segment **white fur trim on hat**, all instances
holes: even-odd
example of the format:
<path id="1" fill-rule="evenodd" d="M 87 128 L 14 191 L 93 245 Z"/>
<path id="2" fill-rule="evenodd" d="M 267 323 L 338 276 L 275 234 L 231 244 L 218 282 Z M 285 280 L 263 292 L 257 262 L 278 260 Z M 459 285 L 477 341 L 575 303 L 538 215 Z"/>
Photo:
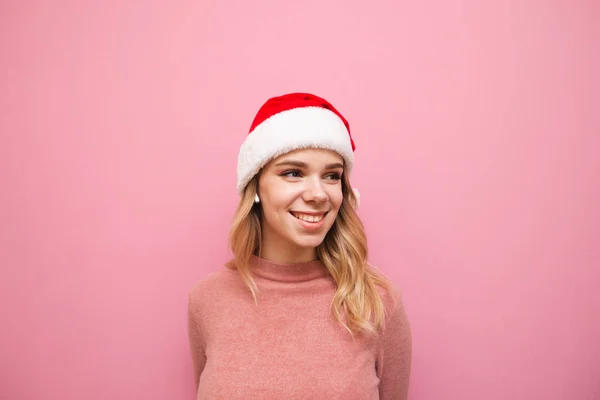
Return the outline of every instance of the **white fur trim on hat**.
<path id="1" fill-rule="evenodd" d="M 346 174 L 350 174 L 354 163 L 354 157 L 349 133 L 341 119 L 333 112 L 325 108 L 312 106 L 296 108 L 280 112 L 270 117 L 258 125 L 247 137 L 240 149 L 237 168 L 237 190 L 240 195 L 248 183 L 264 165 L 274 158 L 291 151 L 304 148 L 320 148 L 332 150 L 340 154 L 344 158 Z"/>

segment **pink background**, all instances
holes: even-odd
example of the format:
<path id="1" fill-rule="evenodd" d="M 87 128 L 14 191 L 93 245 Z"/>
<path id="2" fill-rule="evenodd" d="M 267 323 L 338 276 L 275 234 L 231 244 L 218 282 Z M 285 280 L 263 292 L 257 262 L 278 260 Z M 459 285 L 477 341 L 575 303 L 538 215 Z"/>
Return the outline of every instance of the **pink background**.
<path id="1" fill-rule="evenodd" d="M 414 352 L 410 399 L 600 399 L 600 191 L 599 2 L 590 1 L 425 1 L 421 2 L 281 1 L 12 1 L 1 3 L 0 146 L 0 308 L 2 319 L 0 350 L 0 398 L 5 399 L 190 399 L 194 397 L 186 328 L 187 290 L 196 281 L 228 259 L 227 230 L 236 204 L 235 167 L 237 152 L 258 107 L 270 96 L 292 91 L 310 91 L 328 98 L 349 118 L 357 144 L 354 185 L 362 191 L 361 211 L 370 239 L 371 259 L 402 286 L 413 329 Z"/>

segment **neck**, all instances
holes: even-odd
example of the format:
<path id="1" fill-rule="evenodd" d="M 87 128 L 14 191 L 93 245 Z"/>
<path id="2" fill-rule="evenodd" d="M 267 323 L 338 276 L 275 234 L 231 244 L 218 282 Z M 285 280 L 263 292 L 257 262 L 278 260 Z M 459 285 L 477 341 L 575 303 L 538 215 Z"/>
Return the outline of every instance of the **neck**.
<path id="1" fill-rule="evenodd" d="M 259 257 L 276 263 L 287 264 L 300 263 L 313 261 L 317 259 L 316 249 L 313 247 L 300 247 L 288 242 L 269 237 L 265 234 L 262 239 L 261 250 Z"/>

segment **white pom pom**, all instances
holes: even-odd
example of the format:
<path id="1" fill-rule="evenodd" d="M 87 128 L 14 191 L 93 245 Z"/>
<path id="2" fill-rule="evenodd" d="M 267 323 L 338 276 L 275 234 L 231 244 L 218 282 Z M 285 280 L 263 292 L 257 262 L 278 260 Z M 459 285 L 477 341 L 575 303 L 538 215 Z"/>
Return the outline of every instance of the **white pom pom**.
<path id="1" fill-rule="evenodd" d="M 356 198 L 356 209 L 358 209 L 360 205 L 360 192 L 355 188 L 352 189 Z"/>

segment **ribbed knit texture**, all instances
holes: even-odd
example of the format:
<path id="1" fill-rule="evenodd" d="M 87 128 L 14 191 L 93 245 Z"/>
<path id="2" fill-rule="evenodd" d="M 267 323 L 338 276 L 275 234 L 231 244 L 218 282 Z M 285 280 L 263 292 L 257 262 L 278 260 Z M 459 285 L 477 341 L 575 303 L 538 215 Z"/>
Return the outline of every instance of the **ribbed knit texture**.
<path id="1" fill-rule="evenodd" d="M 348 331 L 330 316 L 330 304 L 336 289 L 334 280 L 320 261 L 292 264 L 278 264 L 253 256 L 251 266 L 253 275 L 260 291 L 257 310 L 250 292 L 241 279 L 237 271 L 225 267 L 210 274 L 192 287 L 189 294 L 188 331 L 198 399 L 257 400 L 281 399 L 324 400 L 402 400 L 407 398 L 411 352 L 411 330 L 397 289 L 392 297 L 381 290 L 388 311 L 386 330 L 379 338 L 359 336 L 353 340 Z"/>

